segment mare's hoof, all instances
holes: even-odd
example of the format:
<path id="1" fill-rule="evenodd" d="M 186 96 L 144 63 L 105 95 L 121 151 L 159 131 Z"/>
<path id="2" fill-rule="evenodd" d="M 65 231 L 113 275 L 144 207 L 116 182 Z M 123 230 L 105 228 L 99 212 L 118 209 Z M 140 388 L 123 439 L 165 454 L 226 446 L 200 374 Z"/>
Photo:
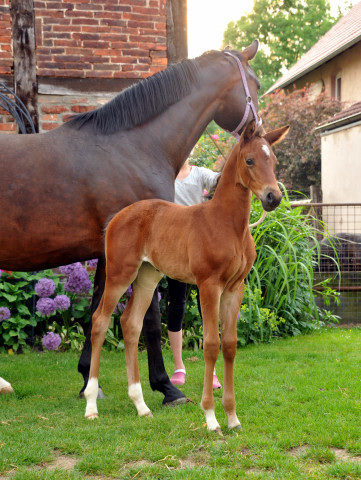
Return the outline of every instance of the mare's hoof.
<path id="1" fill-rule="evenodd" d="M 98 413 L 91 413 L 93 414 L 86 415 L 87 420 L 94 420 L 99 418 L 99 417 Z"/>
<path id="2" fill-rule="evenodd" d="M 214 430 L 212 430 L 212 432 L 218 434 L 219 436 L 223 436 L 223 435 L 222 431 L 220 427 L 219 427 Z"/>
<path id="3" fill-rule="evenodd" d="M 104 399 L 105 397 L 104 393 L 103 392 L 101 387 L 98 388 L 98 393 L 97 398 L 100 399 Z"/>
<path id="4" fill-rule="evenodd" d="M 187 400 L 185 396 L 183 396 L 171 401 L 167 402 L 166 403 L 164 398 L 163 405 L 163 406 L 168 407 L 175 407 L 179 405 L 187 403 Z"/>
<path id="5" fill-rule="evenodd" d="M 162 403 L 163 406 L 175 406 L 184 403 L 186 403 L 186 398 L 184 394 L 182 392 L 172 385 L 173 389 L 169 391 L 165 396 Z"/>
<path id="6" fill-rule="evenodd" d="M 144 416 L 149 418 L 153 418 L 153 415 L 151 411 L 149 410 Z"/>
<path id="7" fill-rule="evenodd" d="M 103 392 L 101 387 L 99 385 L 97 398 L 100 399 L 102 399 L 106 398 L 104 393 Z M 86 384 L 85 384 L 79 393 L 79 397 L 81 398 L 85 398 L 85 394 L 84 393 L 86 386 Z"/>

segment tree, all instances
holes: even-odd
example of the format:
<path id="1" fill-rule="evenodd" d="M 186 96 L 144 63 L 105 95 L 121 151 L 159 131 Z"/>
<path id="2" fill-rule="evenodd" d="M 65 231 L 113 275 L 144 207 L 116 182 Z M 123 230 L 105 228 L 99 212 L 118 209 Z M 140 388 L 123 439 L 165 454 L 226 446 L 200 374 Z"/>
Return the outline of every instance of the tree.
<path id="1" fill-rule="evenodd" d="M 230 22 L 224 34 L 223 43 L 239 51 L 258 37 L 261 47 L 255 58 L 251 63 L 260 80 L 262 86 L 261 93 L 265 91 L 281 76 L 284 69 L 288 69 L 324 35 L 338 19 L 341 15 L 340 10 L 337 19 L 330 14 L 330 5 L 328 0 L 255 0 L 252 12 L 243 16 L 237 22 Z"/>
<path id="2" fill-rule="evenodd" d="M 278 180 L 285 184 L 287 189 L 301 192 L 308 195 L 310 185 L 321 186 L 321 158 L 320 137 L 314 130 L 317 125 L 329 119 L 336 113 L 341 110 L 342 104 L 338 101 L 329 97 L 324 91 L 315 98 L 309 87 L 289 93 L 280 90 L 266 97 L 266 106 L 260 113 L 264 129 L 268 131 L 283 125 L 289 124 L 291 128 L 285 140 L 273 148 L 278 160 L 276 168 Z"/>

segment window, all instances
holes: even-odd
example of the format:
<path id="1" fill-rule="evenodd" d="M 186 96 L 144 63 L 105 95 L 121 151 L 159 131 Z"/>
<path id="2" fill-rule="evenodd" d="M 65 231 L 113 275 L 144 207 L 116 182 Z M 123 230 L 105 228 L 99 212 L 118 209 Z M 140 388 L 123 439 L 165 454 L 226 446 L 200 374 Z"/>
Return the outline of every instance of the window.
<path id="1" fill-rule="evenodd" d="M 335 99 L 341 101 L 341 83 L 342 85 L 341 78 L 341 72 L 340 72 L 336 75 L 335 80 Z"/>

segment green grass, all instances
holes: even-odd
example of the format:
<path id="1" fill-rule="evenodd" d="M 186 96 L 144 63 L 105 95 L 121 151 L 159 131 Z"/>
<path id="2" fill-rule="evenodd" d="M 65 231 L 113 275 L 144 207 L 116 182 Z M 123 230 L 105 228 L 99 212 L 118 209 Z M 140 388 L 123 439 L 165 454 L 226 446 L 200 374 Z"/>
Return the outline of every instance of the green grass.
<path id="1" fill-rule="evenodd" d="M 161 407 L 162 395 L 150 390 L 147 378 L 147 361 L 145 352 L 140 353 L 140 365 L 145 399 L 155 418 L 139 418 L 127 395 L 124 353 L 103 352 L 101 364 L 101 382 L 107 398 L 98 402 L 100 420 L 91 422 L 84 419 L 85 401 L 78 398 L 81 377 L 76 370 L 78 354 L 46 352 L 12 356 L 0 355 L 0 372 L 14 387 L 16 395 L 0 396 L 0 479 L 28 480 L 129 479 L 249 479 L 306 480 L 361 479 L 361 377 L 360 372 L 361 330 L 334 329 L 278 341 L 271 344 L 249 346 L 238 351 L 235 369 L 235 385 L 238 415 L 243 427 L 240 432 L 230 432 L 226 426 L 226 418 L 221 405 L 221 391 L 215 392 L 217 417 L 223 431 L 223 436 L 207 432 L 199 405 L 202 390 L 203 364 L 201 353 L 185 352 L 188 382 L 182 389 L 191 402 L 173 409 Z M 164 351 L 168 372 L 172 367 L 170 352 Z M 217 372 L 222 380 L 221 357 L 217 363 Z"/>

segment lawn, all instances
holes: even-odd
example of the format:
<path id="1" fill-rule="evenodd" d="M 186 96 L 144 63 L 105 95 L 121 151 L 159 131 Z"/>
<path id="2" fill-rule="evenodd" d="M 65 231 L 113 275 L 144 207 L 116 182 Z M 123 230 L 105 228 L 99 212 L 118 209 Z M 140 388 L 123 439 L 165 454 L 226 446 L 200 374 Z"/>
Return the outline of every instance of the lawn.
<path id="1" fill-rule="evenodd" d="M 127 395 L 124 353 L 103 351 L 101 363 L 101 383 L 107 398 L 98 402 L 100 418 L 95 422 L 84 419 L 85 401 L 77 398 L 82 379 L 76 370 L 78 354 L 49 352 L 12 356 L 0 355 L 0 374 L 13 384 L 15 395 L 0 396 L 0 479 L 26 480 L 131 479 L 275 479 L 279 480 L 294 479 L 361 479 L 361 378 L 360 374 L 361 330 L 330 329 L 310 335 L 275 341 L 270 344 L 248 346 L 238 351 L 235 368 L 235 385 L 238 415 L 244 429 L 237 432 L 228 431 L 221 403 L 221 391 L 215 392 L 217 417 L 223 431 L 223 436 L 207 432 L 199 405 L 202 390 L 203 362 L 201 353 L 186 352 L 187 382 L 183 389 L 189 401 L 186 405 L 170 408 L 161 407 L 162 395 L 149 389 L 146 352 L 140 352 L 140 364 L 145 400 L 154 413 L 154 418 L 139 418 Z M 171 356 L 169 351 L 164 351 L 167 370 L 171 373 Z M 221 357 L 217 363 L 217 372 L 222 380 Z"/>

